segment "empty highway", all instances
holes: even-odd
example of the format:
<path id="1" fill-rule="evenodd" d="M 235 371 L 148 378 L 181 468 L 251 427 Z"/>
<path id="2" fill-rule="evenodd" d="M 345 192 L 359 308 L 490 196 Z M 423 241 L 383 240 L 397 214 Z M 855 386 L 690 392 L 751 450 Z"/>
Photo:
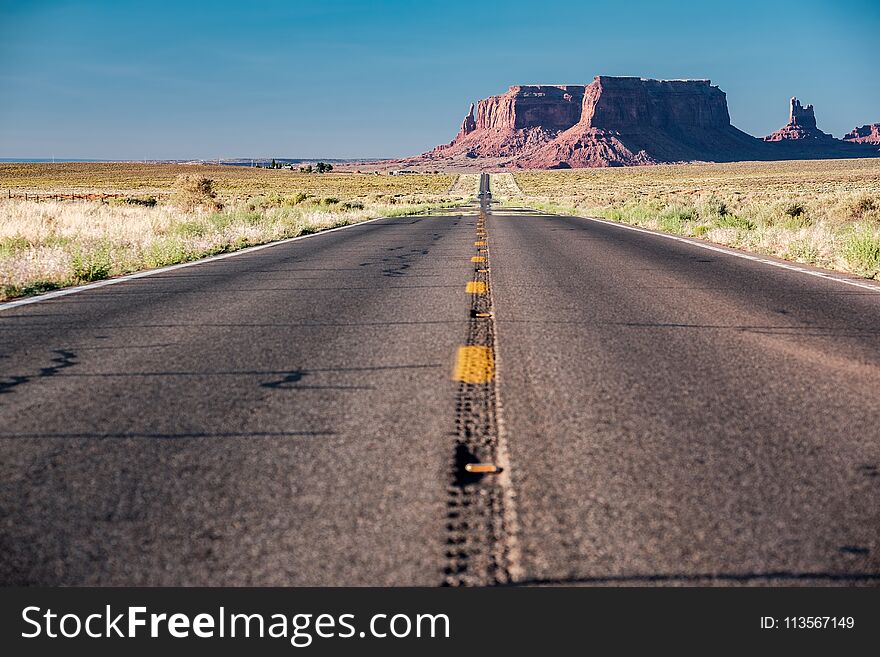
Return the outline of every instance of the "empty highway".
<path id="1" fill-rule="evenodd" d="M 529 584 L 872 585 L 880 583 L 880 287 L 816 276 L 618 225 L 488 205 L 487 200 L 445 214 L 380 220 L 25 305 L 0 308 L 0 583 L 45 585 L 494 585 Z"/>

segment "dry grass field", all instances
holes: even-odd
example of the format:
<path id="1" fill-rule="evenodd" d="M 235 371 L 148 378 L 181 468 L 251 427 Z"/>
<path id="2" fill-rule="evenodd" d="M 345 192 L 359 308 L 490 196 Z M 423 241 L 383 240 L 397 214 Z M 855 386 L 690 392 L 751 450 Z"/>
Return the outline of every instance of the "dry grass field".
<path id="1" fill-rule="evenodd" d="M 173 164 L 103 163 L 0 163 L 0 194 L 29 192 L 34 194 L 57 193 L 97 193 L 166 196 L 172 195 L 175 181 L 180 175 L 202 176 L 213 180 L 218 196 L 226 200 L 256 195 L 306 193 L 315 196 L 336 196 L 360 199 L 378 199 L 418 194 L 445 194 L 457 179 L 455 175 L 414 174 L 399 176 L 348 173 L 310 174 L 291 171 L 232 166 Z"/>
<path id="2" fill-rule="evenodd" d="M 378 217 L 420 213 L 459 203 L 470 195 L 450 190 L 457 176 L 424 174 L 399 176 L 347 173 L 313 174 L 243 167 L 215 166 L 75 163 L 71 164 L 0 164 L 0 300 L 171 264 Z M 115 195 L 103 200 L 47 200 L 52 194 Z M 38 201 L 14 197 L 24 193 L 40 196 Z"/>
<path id="3" fill-rule="evenodd" d="M 869 278 L 880 278 L 880 159 L 701 164 L 579 170 L 518 172 L 512 175 L 516 182 L 492 193 L 509 205 L 523 205 L 572 215 L 601 217 L 672 233 L 705 239 L 713 242 L 819 266 L 838 269 Z"/>

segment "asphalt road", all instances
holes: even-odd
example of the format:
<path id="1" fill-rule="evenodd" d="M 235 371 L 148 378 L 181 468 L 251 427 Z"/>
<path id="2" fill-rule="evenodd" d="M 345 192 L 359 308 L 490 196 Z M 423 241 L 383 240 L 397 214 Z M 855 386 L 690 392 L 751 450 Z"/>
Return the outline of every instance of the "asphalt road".
<path id="1" fill-rule="evenodd" d="M 880 291 L 863 289 L 588 220 L 494 209 L 481 220 L 475 207 L 440 216 L 384 219 L 286 244 L 0 312 L 0 583 L 15 584 L 439 585 L 464 572 L 454 583 L 880 584 Z M 459 469 L 471 460 L 498 464 L 501 474 L 463 475 Z M 482 359 L 459 372 L 462 345 L 473 345 Z M 485 280 L 484 291 L 465 284 Z"/>

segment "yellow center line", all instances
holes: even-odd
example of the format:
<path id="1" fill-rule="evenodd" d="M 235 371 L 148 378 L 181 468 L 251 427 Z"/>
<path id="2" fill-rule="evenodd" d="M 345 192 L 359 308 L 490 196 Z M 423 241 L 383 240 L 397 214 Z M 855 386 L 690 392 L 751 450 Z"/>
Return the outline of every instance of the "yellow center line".
<path id="1" fill-rule="evenodd" d="M 500 472 L 500 468 L 494 464 L 486 463 L 470 463 L 465 465 L 465 471 L 472 473 L 478 473 L 491 474 Z"/>
<path id="2" fill-rule="evenodd" d="M 475 263 L 479 263 L 487 261 L 485 260 L 487 259 L 483 256 L 474 256 L 472 257 L 471 258 L 471 262 Z"/>
<path id="3" fill-rule="evenodd" d="M 485 282 L 479 281 L 469 281 L 466 286 L 466 292 L 470 294 L 485 294 L 487 290 Z"/>
<path id="4" fill-rule="evenodd" d="M 474 241 L 474 246 L 480 247 L 487 246 L 487 242 L 485 241 L 476 241 L 475 243 Z"/>
<path id="5" fill-rule="evenodd" d="M 460 346 L 458 350 L 453 375 L 453 380 L 471 384 L 479 384 L 491 382 L 494 377 L 494 357 L 490 347 L 482 346 Z"/>

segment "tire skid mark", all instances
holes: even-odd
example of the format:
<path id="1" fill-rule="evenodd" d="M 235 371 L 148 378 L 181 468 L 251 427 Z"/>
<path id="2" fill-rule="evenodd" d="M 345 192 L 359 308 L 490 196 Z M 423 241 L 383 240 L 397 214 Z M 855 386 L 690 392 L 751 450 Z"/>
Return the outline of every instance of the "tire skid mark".
<path id="1" fill-rule="evenodd" d="M 456 401 L 455 438 L 447 484 L 447 518 L 446 563 L 443 585 L 448 586 L 481 586 L 510 583 L 516 578 L 518 557 L 515 545 L 515 516 L 512 512 L 512 499 L 509 492 L 506 450 L 499 440 L 500 428 L 494 368 L 482 368 L 485 376 L 474 375 L 472 366 L 470 375 L 461 375 L 463 370 L 460 359 L 454 377 L 459 382 Z M 490 265 L 488 249 L 482 244 L 481 259 L 474 263 L 474 276 L 471 282 L 479 284 L 467 287 L 471 295 L 470 318 L 465 345 L 458 354 L 487 352 L 484 361 L 495 363 L 495 328 L 490 281 Z M 499 473 L 469 472 L 465 466 L 478 463 L 499 465 Z M 479 232 L 484 232 L 486 213 L 484 202 L 477 223 Z"/>

